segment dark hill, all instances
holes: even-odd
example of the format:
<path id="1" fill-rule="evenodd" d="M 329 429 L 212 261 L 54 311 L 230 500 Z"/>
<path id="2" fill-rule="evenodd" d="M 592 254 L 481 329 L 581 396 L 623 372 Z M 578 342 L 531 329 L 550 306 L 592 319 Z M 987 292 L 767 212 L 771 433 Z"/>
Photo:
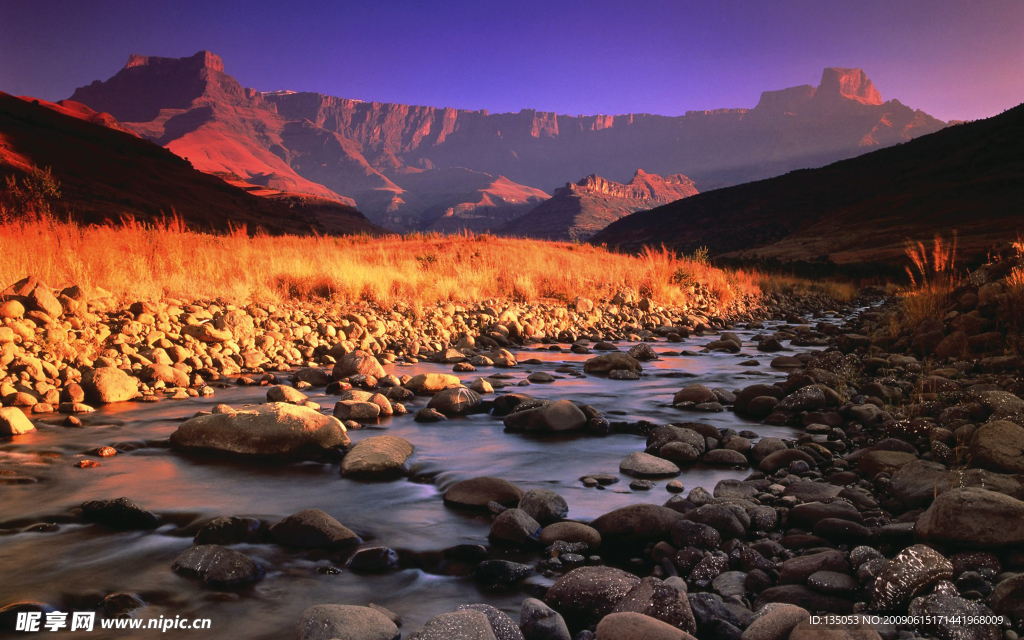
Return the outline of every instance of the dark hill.
<path id="1" fill-rule="evenodd" d="M 712 255 L 792 261 L 817 260 L 827 257 L 837 263 L 885 261 L 902 255 L 905 240 L 930 240 L 936 233 L 950 237 L 955 229 L 959 233 L 961 256 L 976 255 L 1015 238 L 1024 226 L 1024 104 L 991 118 L 958 125 L 905 143 L 816 169 L 795 171 L 779 177 L 708 192 L 621 219 L 606 227 L 591 242 L 633 252 L 646 245 L 663 245 L 686 252 L 705 245 Z"/>

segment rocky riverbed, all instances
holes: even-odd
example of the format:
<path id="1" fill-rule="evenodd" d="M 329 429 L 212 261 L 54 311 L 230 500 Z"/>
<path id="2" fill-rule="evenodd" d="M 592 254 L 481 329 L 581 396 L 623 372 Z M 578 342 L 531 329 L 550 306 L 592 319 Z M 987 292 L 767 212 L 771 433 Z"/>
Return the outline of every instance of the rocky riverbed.
<path id="1" fill-rule="evenodd" d="M 831 638 L 1016 639 L 1024 613 L 1024 456 L 1024 402 L 1003 316 L 1008 294 L 1005 265 L 991 265 L 953 295 L 948 314 L 903 333 L 891 330 L 882 305 L 847 310 L 813 297 L 766 300 L 759 307 L 666 309 L 626 291 L 603 303 L 442 305 L 430 310 L 249 306 L 167 300 L 119 306 L 96 292 L 51 289 L 28 278 L 8 289 L 0 306 L 4 405 L 0 418 L 0 480 L 5 486 L 0 542 L 5 593 L 0 626 L 11 626 L 19 611 L 94 610 L 107 617 L 210 617 L 210 637 L 446 639 L 817 638 L 826 634 L 809 616 L 820 613 L 918 616 L 901 624 L 831 626 Z"/>

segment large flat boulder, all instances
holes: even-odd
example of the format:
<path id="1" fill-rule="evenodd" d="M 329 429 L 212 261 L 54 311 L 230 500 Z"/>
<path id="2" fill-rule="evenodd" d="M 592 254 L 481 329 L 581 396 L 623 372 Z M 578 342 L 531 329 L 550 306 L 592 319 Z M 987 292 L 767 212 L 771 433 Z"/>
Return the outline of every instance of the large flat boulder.
<path id="1" fill-rule="evenodd" d="M 243 455 L 266 456 L 291 456 L 306 450 L 348 446 L 349 440 L 345 427 L 336 417 L 325 416 L 310 408 L 283 403 L 270 403 L 236 411 L 198 416 L 183 422 L 170 437 L 171 445 L 183 449 L 208 449 Z"/>

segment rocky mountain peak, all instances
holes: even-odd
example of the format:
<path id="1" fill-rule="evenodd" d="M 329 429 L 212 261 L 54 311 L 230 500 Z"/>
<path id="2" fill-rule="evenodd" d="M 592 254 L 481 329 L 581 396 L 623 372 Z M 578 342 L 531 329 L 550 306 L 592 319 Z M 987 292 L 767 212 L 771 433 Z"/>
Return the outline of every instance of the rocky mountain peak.
<path id="1" fill-rule="evenodd" d="M 818 98 L 839 97 L 854 100 L 863 104 L 874 105 L 884 104 L 881 95 L 862 69 L 831 67 L 823 71 L 821 82 L 816 93 Z"/>
<path id="2" fill-rule="evenodd" d="M 190 57 L 178 58 L 171 58 L 131 54 L 124 68 L 129 69 L 138 67 L 155 66 L 187 68 L 195 70 L 204 69 L 220 72 L 224 72 L 224 64 L 222 59 L 217 55 L 209 51 L 203 50 Z"/>

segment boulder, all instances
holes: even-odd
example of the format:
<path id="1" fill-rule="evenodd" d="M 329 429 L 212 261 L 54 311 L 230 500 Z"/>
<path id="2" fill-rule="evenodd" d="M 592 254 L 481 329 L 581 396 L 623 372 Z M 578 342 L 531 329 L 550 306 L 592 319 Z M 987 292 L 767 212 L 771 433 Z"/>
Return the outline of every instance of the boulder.
<path id="1" fill-rule="evenodd" d="M 510 616 L 493 606 L 485 604 L 460 605 L 455 611 L 470 610 L 474 610 L 483 613 L 487 618 L 494 634 L 497 640 L 525 640 L 519 627 Z"/>
<path id="2" fill-rule="evenodd" d="M 456 376 L 451 374 L 429 373 L 415 375 L 403 386 L 411 391 L 417 393 L 434 394 L 448 388 L 461 386 L 461 380 Z"/>
<path id="3" fill-rule="evenodd" d="M 520 501 L 518 507 L 542 525 L 547 525 L 563 519 L 568 515 L 568 504 L 563 497 L 551 490 L 541 489 L 527 491 Z"/>
<path id="4" fill-rule="evenodd" d="M 705 386 L 698 384 L 693 384 L 685 387 L 680 390 L 674 395 L 672 403 L 676 406 L 690 406 L 705 403 L 718 402 L 718 398 L 712 390 Z"/>
<path id="5" fill-rule="evenodd" d="M 467 415 L 477 409 L 481 403 L 481 396 L 474 391 L 464 387 L 456 387 L 443 390 L 434 395 L 428 403 L 427 407 L 435 410 L 447 416 Z"/>
<path id="6" fill-rule="evenodd" d="M 795 605 L 785 604 L 769 604 L 756 614 L 750 625 L 744 630 L 741 640 L 786 640 L 793 629 L 802 622 L 809 620 L 810 614 L 807 610 Z"/>
<path id="7" fill-rule="evenodd" d="M 630 612 L 644 614 L 692 634 L 696 634 L 696 623 L 687 597 L 685 593 L 655 577 L 649 577 L 643 579 L 628 592 L 615 606 L 612 613 Z"/>
<path id="8" fill-rule="evenodd" d="M 12 436 L 25 434 L 35 430 L 33 423 L 27 418 L 23 411 L 15 407 L 4 407 L 0 409 L 0 437 Z"/>
<path id="9" fill-rule="evenodd" d="M 158 381 L 170 386 L 186 388 L 190 386 L 190 380 L 188 374 L 184 371 L 175 367 L 165 364 L 154 363 L 144 366 L 141 373 L 142 379 L 151 382 Z"/>
<path id="10" fill-rule="evenodd" d="M 490 534 L 490 539 L 521 545 L 537 541 L 541 527 L 539 523 L 519 508 L 512 508 L 501 512 L 492 523 Z"/>
<path id="11" fill-rule="evenodd" d="M 267 402 L 284 402 L 292 404 L 301 405 L 305 403 L 308 399 L 306 395 L 294 387 L 283 385 L 273 385 L 266 391 Z"/>
<path id="12" fill-rule="evenodd" d="M 649 504 L 636 504 L 617 509 L 603 515 L 593 521 L 591 525 L 601 536 L 603 543 L 627 548 L 668 539 L 675 524 L 684 518 L 683 514 L 665 507 Z"/>
<path id="13" fill-rule="evenodd" d="M 972 465 L 996 471 L 1008 473 L 1024 473 L 1024 428 L 1012 422 L 1004 420 L 997 420 L 980 426 L 971 437 L 969 449 Z"/>
<path id="14" fill-rule="evenodd" d="M 333 381 L 359 374 L 380 378 L 384 377 L 386 373 L 378 360 L 371 353 L 360 350 L 356 350 L 341 357 L 335 365 L 332 372 Z"/>
<path id="15" fill-rule="evenodd" d="M 155 529 L 160 522 L 155 514 L 146 510 L 130 499 L 123 497 L 111 500 L 93 500 L 85 502 L 81 506 L 83 518 L 87 521 L 101 524 L 112 529 L 123 530 Z"/>
<path id="16" fill-rule="evenodd" d="M 586 427 L 587 418 L 583 411 L 568 399 L 545 403 L 541 406 L 514 412 L 504 418 L 504 427 L 510 431 L 553 432 L 581 430 Z"/>
<path id="17" fill-rule="evenodd" d="M 640 362 L 626 353 L 618 352 L 611 352 L 596 356 L 587 360 L 584 364 L 584 372 L 589 373 L 608 373 L 615 370 L 621 370 L 632 371 L 637 373 L 641 372 L 643 368 Z"/>
<path id="18" fill-rule="evenodd" d="M 333 412 L 333 416 L 340 421 L 346 421 L 351 420 L 359 422 L 372 421 L 377 420 L 381 412 L 381 407 L 377 404 L 369 401 L 347 400 L 340 400 L 335 405 Z"/>
<path id="19" fill-rule="evenodd" d="M 86 394 L 86 398 L 93 404 L 105 404 L 128 401 L 134 398 L 138 393 L 138 380 L 120 369 L 113 367 L 101 367 L 90 370 L 83 375 L 81 385 Z"/>
<path id="20" fill-rule="evenodd" d="M 949 544 L 975 548 L 993 548 L 1021 546 L 1024 542 L 1024 527 L 1019 526 L 1024 519 L 1024 502 L 1002 494 L 978 488 L 956 488 L 939 495 L 925 513 L 917 520 L 915 530 L 916 537 L 923 542 Z"/>
<path id="21" fill-rule="evenodd" d="M 640 478 L 674 476 L 681 474 L 679 467 L 667 460 L 641 452 L 633 452 L 620 462 L 620 472 Z"/>
<path id="22" fill-rule="evenodd" d="M 191 577 L 198 577 L 204 585 L 214 588 L 222 589 L 246 586 L 259 581 L 265 573 L 263 568 L 246 555 L 223 546 L 210 544 L 191 547 L 178 556 L 171 566 L 175 572 Z"/>
<path id="23" fill-rule="evenodd" d="M 401 634 L 397 626 L 388 616 L 374 608 L 357 606 L 334 604 L 323 604 L 309 607 L 303 611 L 296 626 L 297 640 L 398 640 Z"/>
<path id="24" fill-rule="evenodd" d="M 279 543 L 285 546 L 300 548 L 338 548 L 359 545 L 362 541 L 360 537 L 324 511 L 317 509 L 306 509 L 285 518 L 270 527 L 270 534 Z"/>
<path id="25" fill-rule="evenodd" d="M 941 554 L 921 543 L 903 550 L 884 567 L 874 581 L 870 609 L 876 611 L 892 611 L 901 610 L 915 597 L 940 580 L 951 580 L 953 576 L 953 564 Z"/>
<path id="26" fill-rule="evenodd" d="M 583 542 L 587 544 L 590 550 L 597 550 L 601 545 L 602 541 L 600 533 L 595 529 L 585 524 L 574 522 L 563 521 L 551 524 L 543 528 L 539 537 L 540 542 L 545 545 L 550 545 L 560 540 L 571 543 Z"/>
<path id="27" fill-rule="evenodd" d="M 439 615 L 427 621 L 421 630 L 409 636 L 409 640 L 497 640 L 488 618 L 484 613 L 471 609 L 464 609 Z"/>
<path id="28" fill-rule="evenodd" d="M 367 479 L 387 478 L 401 475 L 406 471 L 405 463 L 414 451 L 414 446 L 403 438 L 387 435 L 370 437 L 356 443 L 342 460 L 341 473 L 348 477 Z"/>
<path id="29" fill-rule="evenodd" d="M 593 566 L 574 569 L 558 579 L 545 595 L 544 601 L 564 617 L 570 629 L 577 629 L 596 623 L 610 613 L 618 603 L 640 580 L 637 576 L 615 568 L 604 566 Z"/>
<path id="30" fill-rule="evenodd" d="M 444 503 L 454 506 L 486 509 L 489 502 L 494 502 L 507 506 L 517 505 L 524 494 L 523 490 L 510 482 L 503 479 L 491 477 L 477 477 L 458 482 L 450 487 L 444 494 Z"/>
<path id="31" fill-rule="evenodd" d="M 269 456 L 294 456 L 306 450 L 317 450 L 348 446 L 349 440 L 345 427 L 337 418 L 325 416 L 310 408 L 284 403 L 271 403 L 247 409 L 194 417 L 182 423 L 169 439 L 174 447 L 185 449 L 210 449 L 242 455 Z"/>
<path id="32" fill-rule="evenodd" d="M 572 637 L 564 620 L 560 614 L 540 600 L 532 598 L 526 598 L 521 605 L 520 628 L 525 640 L 572 640 Z"/>
<path id="33" fill-rule="evenodd" d="M 676 627 L 646 615 L 630 612 L 612 613 L 602 619 L 596 629 L 596 640 L 695 640 L 694 636 Z"/>

